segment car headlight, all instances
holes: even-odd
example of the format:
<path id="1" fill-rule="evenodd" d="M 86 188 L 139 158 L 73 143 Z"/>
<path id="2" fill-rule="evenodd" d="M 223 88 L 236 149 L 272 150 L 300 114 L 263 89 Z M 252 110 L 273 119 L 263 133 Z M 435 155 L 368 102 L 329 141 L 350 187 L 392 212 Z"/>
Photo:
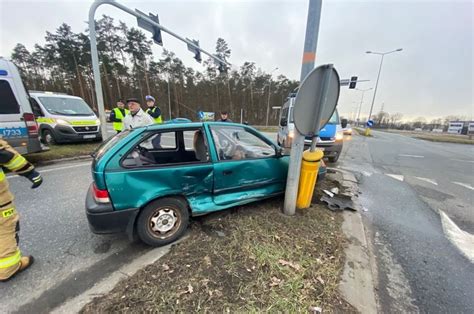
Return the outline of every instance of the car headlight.
<path id="1" fill-rule="evenodd" d="M 56 119 L 56 123 L 62 125 L 69 125 L 69 122 L 63 119 Z"/>
<path id="2" fill-rule="evenodd" d="M 339 141 L 343 140 L 343 131 L 337 131 L 335 139 L 337 141 Z"/>
<path id="3" fill-rule="evenodd" d="M 294 136 L 294 131 L 290 131 L 288 134 L 288 137 L 293 138 Z"/>
<path id="4" fill-rule="evenodd" d="M 100 119 L 96 119 L 95 123 L 96 125 L 100 125 Z"/>

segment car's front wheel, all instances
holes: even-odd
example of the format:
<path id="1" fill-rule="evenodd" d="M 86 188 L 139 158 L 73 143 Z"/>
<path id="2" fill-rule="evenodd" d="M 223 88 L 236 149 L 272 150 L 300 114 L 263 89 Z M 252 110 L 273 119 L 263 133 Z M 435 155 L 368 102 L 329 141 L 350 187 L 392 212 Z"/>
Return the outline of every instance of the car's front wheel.
<path id="1" fill-rule="evenodd" d="M 140 214 L 137 221 L 137 232 L 140 239 L 145 243 L 151 246 L 162 246 L 173 242 L 182 236 L 186 230 L 189 222 L 189 214 L 187 205 L 183 200 L 176 198 L 163 198 L 152 202 L 143 209 Z"/>

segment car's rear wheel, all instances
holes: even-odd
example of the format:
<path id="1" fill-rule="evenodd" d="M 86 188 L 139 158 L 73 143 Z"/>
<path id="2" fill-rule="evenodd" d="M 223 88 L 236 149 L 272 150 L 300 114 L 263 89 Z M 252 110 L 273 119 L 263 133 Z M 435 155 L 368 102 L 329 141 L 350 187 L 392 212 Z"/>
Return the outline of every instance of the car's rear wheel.
<path id="1" fill-rule="evenodd" d="M 332 157 L 328 157 L 328 161 L 332 163 L 333 163 L 337 162 L 339 158 L 339 154 L 336 154 L 338 155 Z"/>
<path id="2" fill-rule="evenodd" d="M 182 236 L 186 230 L 189 222 L 189 214 L 187 205 L 183 200 L 176 198 L 164 198 L 152 202 L 143 209 L 140 214 L 137 221 L 137 232 L 140 239 L 145 243 L 151 246 L 162 246 L 173 242 Z"/>

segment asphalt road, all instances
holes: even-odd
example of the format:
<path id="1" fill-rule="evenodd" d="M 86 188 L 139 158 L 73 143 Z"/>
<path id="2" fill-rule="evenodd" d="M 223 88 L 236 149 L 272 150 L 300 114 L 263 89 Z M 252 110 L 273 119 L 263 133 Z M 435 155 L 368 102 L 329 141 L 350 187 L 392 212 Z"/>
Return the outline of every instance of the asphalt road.
<path id="1" fill-rule="evenodd" d="M 443 226 L 439 210 L 444 212 L 464 231 L 458 231 L 466 235 L 474 231 L 473 185 L 474 181 L 474 151 L 472 146 L 457 144 L 436 143 L 419 140 L 400 135 L 380 132 L 374 132 L 374 138 L 354 136 L 346 141 L 342 157 L 337 167 L 353 171 L 359 175 L 361 193 L 360 200 L 365 209 L 363 213 L 365 222 L 371 237 L 378 271 L 378 296 L 382 312 L 472 313 L 474 306 L 474 266 L 460 249 L 449 240 Z"/>

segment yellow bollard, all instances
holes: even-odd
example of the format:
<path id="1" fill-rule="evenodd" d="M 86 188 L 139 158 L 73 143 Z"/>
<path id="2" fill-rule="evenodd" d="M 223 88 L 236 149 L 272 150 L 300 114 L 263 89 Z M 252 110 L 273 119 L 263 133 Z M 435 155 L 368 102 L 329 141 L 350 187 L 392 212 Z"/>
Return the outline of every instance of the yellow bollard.
<path id="1" fill-rule="evenodd" d="M 301 167 L 301 171 L 296 206 L 300 209 L 308 208 L 311 204 L 313 194 L 316 183 L 318 173 L 321 159 L 323 158 L 324 154 L 322 150 L 316 150 L 313 152 L 306 150 L 303 154 L 303 159 Z"/>
<path id="2" fill-rule="evenodd" d="M 365 131 L 365 136 L 370 136 L 370 132 L 371 134 L 370 129 L 371 128 L 366 128 Z"/>

